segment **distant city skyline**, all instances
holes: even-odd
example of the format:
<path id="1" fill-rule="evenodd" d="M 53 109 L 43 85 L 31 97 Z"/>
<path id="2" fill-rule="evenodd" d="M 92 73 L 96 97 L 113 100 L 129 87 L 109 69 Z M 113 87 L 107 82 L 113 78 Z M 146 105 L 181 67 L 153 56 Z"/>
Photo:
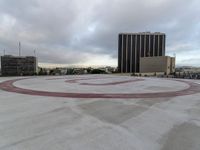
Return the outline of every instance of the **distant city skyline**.
<path id="1" fill-rule="evenodd" d="M 33 55 L 36 48 L 36 54 L 38 58 L 40 66 L 58 66 L 117 66 L 118 50 L 118 34 L 122 32 L 146 32 L 146 31 L 166 33 L 166 55 L 173 56 L 176 54 L 177 66 L 200 66 L 200 9 L 198 8 L 200 4 L 200 0 L 159 0 L 151 1 L 143 0 L 139 1 L 133 0 L 112 0 L 108 1 L 104 0 L 75 0 L 71 1 L 67 0 L 59 0 L 55 1 L 49 0 L 19 0 L 15 1 L 11 0 L 0 0 L 0 55 L 4 55 L 4 49 L 8 55 L 18 55 L 18 42 L 21 41 L 21 55 Z"/>

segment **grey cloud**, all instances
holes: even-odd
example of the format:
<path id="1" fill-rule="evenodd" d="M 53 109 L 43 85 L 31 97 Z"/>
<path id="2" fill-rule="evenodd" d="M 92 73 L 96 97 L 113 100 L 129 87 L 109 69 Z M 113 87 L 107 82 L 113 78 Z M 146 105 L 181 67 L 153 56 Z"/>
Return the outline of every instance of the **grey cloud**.
<path id="1" fill-rule="evenodd" d="M 41 62 L 66 64 L 85 63 L 90 58 L 89 53 L 91 56 L 98 55 L 108 55 L 117 60 L 117 41 L 118 33 L 122 32 L 158 31 L 167 33 L 167 49 L 168 53 L 184 53 L 189 50 L 193 50 L 199 53 L 200 41 L 200 30 L 199 32 L 200 24 L 200 11 L 198 7 L 200 4 L 199 0 L 156 0 L 152 1 L 146 0 L 108 0 L 83 0 L 85 1 L 77 0 L 70 1 L 68 0 L 42 0 L 0 0 L 0 15 L 2 19 L 0 21 L 0 50 L 6 48 L 8 53 L 16 53 L 17 49 L 17 42 L 21 41 L 23 45 L 24 54 L 30 55 L 33 53 L 33 49 L 37 49 L 37 53 Z M 181 55 L 181 57 L 185 57 L 185 55 Z"/>

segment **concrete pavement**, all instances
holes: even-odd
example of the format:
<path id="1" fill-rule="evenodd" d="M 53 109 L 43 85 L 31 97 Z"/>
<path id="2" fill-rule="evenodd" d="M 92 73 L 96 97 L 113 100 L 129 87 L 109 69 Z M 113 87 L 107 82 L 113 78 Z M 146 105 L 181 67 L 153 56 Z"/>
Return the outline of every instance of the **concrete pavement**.
<path id="1" fill-rule="evenodd" d="M 41 77 L 29 77 L 25 79 L 20 77 L 6 78 L 0 78 L 0 150 L 42 150 L 46 149 L 51 150 L 75 150 L 79 149 L 88 150 L 112 150 L 188 150 L 199 150 L 200 146 L 200 85 L 200 81 L 194 80 L 184 80 L 176 81 L 171 79 L 141 78 L 107 75 L 85 75 L 83 76 L 69 76 L 55 77 L 51 76 Z"/>

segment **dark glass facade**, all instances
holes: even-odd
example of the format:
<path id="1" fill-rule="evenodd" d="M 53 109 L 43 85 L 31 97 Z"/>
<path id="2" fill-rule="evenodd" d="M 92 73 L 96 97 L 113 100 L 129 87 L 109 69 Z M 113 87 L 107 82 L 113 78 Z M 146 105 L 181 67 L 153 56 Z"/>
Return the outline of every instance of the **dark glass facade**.
<path id="1" fill-rule="evenodd" d="M 1 71 L 3 76 L 12 76 L 29 75 L 34 75 L 37 71 L 37 58 L 35 57 L 30 56 L 24 57 L 19 57 L 15 56 L 5 55 L 6 56 L 1 56 Z"/>
<path id="2" fill-rule="evenodd" d="M 118 66 L 119 72 L 124 73 L 139 73 L 140 67 L 140 63 L 139 65 L 140 59 L 140 57 L 146 57 L 161 56 L 165 56 L 165 41 L 166 37 L 164 33 L 153 33 L 146 32 L 142 33 L 125 33 L 119 34 L 118 41 Z"/>

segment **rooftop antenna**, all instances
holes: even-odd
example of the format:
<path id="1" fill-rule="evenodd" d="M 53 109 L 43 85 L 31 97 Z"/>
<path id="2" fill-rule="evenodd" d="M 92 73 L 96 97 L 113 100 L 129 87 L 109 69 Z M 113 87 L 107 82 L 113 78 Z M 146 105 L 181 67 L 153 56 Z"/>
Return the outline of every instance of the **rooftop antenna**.
<path id="1" fill-rule="evenodd" d="M 34 51 L 34 55 L 36 58 L 36 48 Z"/>
<path id="2" fill-rule="evenodd" d="M 21 56 L 21 43 L 19 41 L 19 56 Z"/>
<path id="3" fill-rule="evenodd" d="M 5 48 L 3 52 L 4 54 L 5 57 Z"/>

